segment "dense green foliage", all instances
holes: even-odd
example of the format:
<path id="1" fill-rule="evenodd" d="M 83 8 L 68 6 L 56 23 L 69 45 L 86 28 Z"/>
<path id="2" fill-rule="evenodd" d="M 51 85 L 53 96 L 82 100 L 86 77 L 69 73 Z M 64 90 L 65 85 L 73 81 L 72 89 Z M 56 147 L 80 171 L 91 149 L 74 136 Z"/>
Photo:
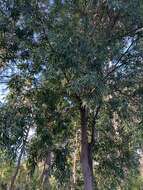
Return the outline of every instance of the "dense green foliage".
<path id="1" fill-rule="evenodd" d="M 139 153 L 142 149 L 143 125 L 142 121 L 143 117 L 143 15 L 143 0 L 130 1 L 116 0 L 77 0 L 58 0 L 52 1 L 38 0 L 14 0 L 8 1 L 0 0 L 0 83 L 6 83 L 8 90 L 7 96 L 0 106 L 0 158 L 2 162 L 0 177 L 1 186 L 10 185 L 14 181 L 13 187 L 17 190 L 45 190 L 49 189 L 72 190 L 80 190 L 85 188 L 84 172 L 81 168 L 83 156 L 84 141 L 88 146 L 88 162 L 93 162 L 92 168 L 93 172 L 94 189 L 140 189 L 143 183 L 139 173 Z"/>

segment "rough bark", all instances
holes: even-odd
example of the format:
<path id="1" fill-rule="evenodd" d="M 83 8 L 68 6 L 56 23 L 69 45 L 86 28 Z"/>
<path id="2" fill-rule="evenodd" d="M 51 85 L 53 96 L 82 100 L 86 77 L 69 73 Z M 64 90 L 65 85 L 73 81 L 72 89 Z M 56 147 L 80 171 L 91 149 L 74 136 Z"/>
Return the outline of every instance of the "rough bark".
<path id="1" fill-rule="evenodd" d="M 81 165 L 83 174 L 84 182 L 84 190 L 93 190 L 93 170 L 91 154 L 90 147 L 88 141 L 88 110 L 84 107 L 83 109 L 82 107 L 80 111 L 81 115 Z"/>
<path id="2" fill-rule="evenodd" d="M 78 147 L 78 132 L 77 130 L 75 139 L 74 143 L 74 147 L 73 160 L 72 176 L 71 189 L 72 190 L 74 190 L 76 186 L 76 175 L 77 169 L 76 171 L 77 161 Z"/>
<path id="3" fill-rule="evenodd" d="M 93 146 L 94 146 L 98 139 L 97 134 L 98 136 L 97 131 L 96 124 L 98 117 L 98 116 L 100 109 L 101 106 L 99 106 L 95 109 L 97 110 L 94 110 L 93 120 L 92 124 L 91 139 L 91 144 L 90 142 L 91 146 L 90 144 L 91 150 Z"/>

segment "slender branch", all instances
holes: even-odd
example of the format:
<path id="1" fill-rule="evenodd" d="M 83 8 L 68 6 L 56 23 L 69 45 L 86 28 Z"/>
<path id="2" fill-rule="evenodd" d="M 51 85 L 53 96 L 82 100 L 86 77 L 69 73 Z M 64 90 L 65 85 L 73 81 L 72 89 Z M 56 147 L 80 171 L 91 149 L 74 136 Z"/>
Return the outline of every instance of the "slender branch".
<path id="1" fill-rule="evenodd" d="M 114 72 L 121 67 L 127 63 L 123 62 L 123 63 L 119 65 L 119 64 L 129 51 L 134 44 L 136 42 L 138 42 L 136 41 L 140 38 L 136 38 L 136 39 L 132 41 L 132 42 L 125 52 L 121 55 L 115 64 L 113 69 L 107 73 L 108 74 L 104 77 L 104 81 L 105 80 Z"/>
<path id="2" fill-rule="evenodd" d="M 1 81 L 0 84 L 8 84 L 9 81 Z"/>
<path id="3" fill-rule="evenodd" d="M 11 78 L 11 76 L 7 75 L 0 75 L 0 78 Z"/>

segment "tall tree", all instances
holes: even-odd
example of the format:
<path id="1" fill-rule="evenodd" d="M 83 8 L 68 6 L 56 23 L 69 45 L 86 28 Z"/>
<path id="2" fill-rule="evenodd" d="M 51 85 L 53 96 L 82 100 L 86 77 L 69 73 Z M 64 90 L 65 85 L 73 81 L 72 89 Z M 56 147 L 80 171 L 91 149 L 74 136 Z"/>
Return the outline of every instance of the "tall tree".
<path id="1" fill-rule="evenodd" d="M 2 1 L 1 10 L 2 16 L 1 18 L 4 23 L 9 23 L 8 27 L 6 24 L 1 28 L 4 35 L 5 42 L 4 47 L 8 53 L 7 60 L 10 59 L 9 65 L 14 62 L 20 76 L 13 78 L 18 88 L 23 89 L 24 92 L 29 90 L 28 83 L 30 82 L 35 89 L 48 87 L 49 91 L 58 95 L 57 110 L 68 114 L 68 109 L 74 111 L 80 119 L 81 139 L 81 165 L 84 182 L 84 190 L 98 189 L 98 179 L 93 177 L 96 176 L 93 166 L 93 158 L 96 157 L 95 145 L 102 139 L 98 138 L 97 125 L 98 120 L 106 111 L 106 106 L 107 102 L 117 101 L 120 97 L 124 97 L 123 103 L 128 105 L 127 114 L 131 108 L 134 118 L 128 117 L 133 123 L 140 123 L 140 118 L 135 114 L 139 107 L 140 101 L 135 93 L 141 84 L 142 76 L 142 56 L 139 48 L 137 48 L 138 43 L 142 41 L 142 37 L 143 17 L 142 12 L 143 6 L 140 0 L 127 2 L 123 1 L 108 1 L 104 0 L 98 1 L 85 1 L 87 0 L 75 1 L 70 1 L 14 1 L 10 4 Z M 114 109 L 113 115 L 108 113 L 111 118 L 118 110 Z M 67 105 L 67 110 L 62 108 L 61 104 Z M 120 121 L 122 121 L 122 115 L 117 114 Z M 135 108 L 133 108 L 135 100 L 136 102 Z M 50 106 L 48 101 L 47 106 Z M 24 78 L 25 83 L 22 82 Z M 118 103 L 118 109 L 120 108 Z"/>

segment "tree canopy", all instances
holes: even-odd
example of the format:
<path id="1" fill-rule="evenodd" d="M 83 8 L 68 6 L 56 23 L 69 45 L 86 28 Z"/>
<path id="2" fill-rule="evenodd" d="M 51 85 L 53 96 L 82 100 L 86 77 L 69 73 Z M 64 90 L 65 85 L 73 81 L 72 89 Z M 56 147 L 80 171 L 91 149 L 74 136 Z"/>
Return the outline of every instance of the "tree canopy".
<path id="1" fill-rule="evenodd" d="M 143 2 L 139 0 L 134 1 L 114 0 L 77 0 L 27 0 L 0 0 L 0 83 L 5 85 L 8 90 L 5 100 L 0 104 L 0 159 L 2 159 L 2 174 L 0 173 L 1 188 L 12 190 L 38 190 L 57 190 L 78 190 L 130 189 L 134 180 L 139 174 L 139 161 L 142 149 L 143 121 L 143 46 Z M 142 187 L 143 181 L 137 180 L 138 189 Z"/>

